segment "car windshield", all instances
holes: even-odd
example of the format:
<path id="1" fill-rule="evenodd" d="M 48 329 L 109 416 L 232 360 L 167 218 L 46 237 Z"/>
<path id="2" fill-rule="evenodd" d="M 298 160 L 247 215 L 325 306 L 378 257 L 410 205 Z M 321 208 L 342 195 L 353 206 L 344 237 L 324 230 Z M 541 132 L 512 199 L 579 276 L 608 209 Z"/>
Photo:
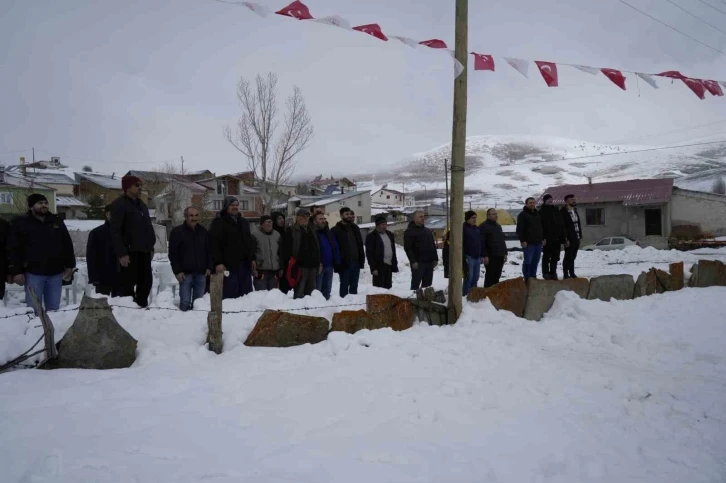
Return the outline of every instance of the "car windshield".
<path id="1" fill-rule="evenodd" d="M 609 245 L 611 242 L 610 243 L 610 238 L 605 238 L 596 243 L 596 247 L 597 246 Z"/>

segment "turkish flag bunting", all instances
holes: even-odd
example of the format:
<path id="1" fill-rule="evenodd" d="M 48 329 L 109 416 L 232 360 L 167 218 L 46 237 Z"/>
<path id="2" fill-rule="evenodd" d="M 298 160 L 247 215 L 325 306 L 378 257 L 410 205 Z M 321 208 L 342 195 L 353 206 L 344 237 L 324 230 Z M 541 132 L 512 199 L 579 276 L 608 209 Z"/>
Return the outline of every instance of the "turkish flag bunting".
<path id="1" fill-rule="evenodd" d="M 674 79 L 679 79 L 683 80 L 687 78 L 678 71 L 666 71 L 655 75 L 659 76 L 666 77 Z"/>
<path id="2" fill-rule="evenodd" d="M 286 7 L 274 13 L 279 15 L 292 17 L 301 20 L 310 20 L 314 18 L 310 13 L 308 7 L 299 0 L 296 0 L 290 4 Z"/>
<path id="3" fill-rule="evenodd" d="M 384 41 L 388 41 L 388 39 L 382 31 L 381 27 L 377 24 L 369 24 L 353 27 L 353 30 L 359 31 L 370 35 Z"/>
<path id="4" fill-rule="evenodd" d="M 535 65 L 536 64 L 543 78 L 549 87 L 558 87 L 558 76 L 557 67 L 555 63 L 542 61 L 535 61 Z"/>
<path id="5" fill-rule="evenodd" d="M 625 76 L 623 75 L 621 71 L 613 69 L 604 68 L 600 70 L 606 77 L 623 90 L 626 90 L 625 82 L 626 80 Z"/>
<path id="6" fill-rule="evenodd" d="M 494 59 L 491 55 L 479 54 L 472 52 L 472 54 L 474 57 L 474 70 L 482 70 L 495 71 L 495 66 Z"/>
<path id="7" fill-rule="evenodd" d="M 448 48 L 445 42 L 441 40 L 437 39 L 430 39 L 432 40 L 428 40 L 419 42 L 419 44 L 430 48 L 439 49 L 444 49 Z"/>
<path id="8" fill-rule="evenodd" d="M 708 92 L 714 96 L 724 96 L 723 92 L 717 81 L 711 80 L 702 80 L 701 82 L 708 91 Z"/>
<path id="9" fill-rule="evenodd" d="M 680 79 L 693 91 L 701 100 L 705 99 L 705 93 L 706 89 L 703 83 L 698 79 L 683 77 L 685 78 Z"/>

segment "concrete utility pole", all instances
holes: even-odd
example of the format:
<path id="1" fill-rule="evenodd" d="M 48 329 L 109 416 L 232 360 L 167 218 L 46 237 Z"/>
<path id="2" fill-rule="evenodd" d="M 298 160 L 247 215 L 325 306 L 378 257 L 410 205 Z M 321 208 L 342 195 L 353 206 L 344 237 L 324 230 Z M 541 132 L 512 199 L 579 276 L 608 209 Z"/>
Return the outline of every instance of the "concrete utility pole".
<path id="1" fill-rule="evenodd" d="M 182 175 L 186 174 L 184 172 L 184 160 L 183 156 L 179 157 L 181 158 L 181 173 Z"/>
<path id="2" fill-rule="evenodd" d="M 450 245 L 448 305 L 448 311 L 449 323 L 455 323 L 462 312 L 463 252 L 463 199 L 465 171 L 465 153 L 466 141 L 468 54 L 468 0 L 456 0 L 455 21 L 455 58 L 464 66 L 464 70 L 454 82 L 454 93 L 452 139 L 450 211 L 451 226 L 450 230 Z"/>

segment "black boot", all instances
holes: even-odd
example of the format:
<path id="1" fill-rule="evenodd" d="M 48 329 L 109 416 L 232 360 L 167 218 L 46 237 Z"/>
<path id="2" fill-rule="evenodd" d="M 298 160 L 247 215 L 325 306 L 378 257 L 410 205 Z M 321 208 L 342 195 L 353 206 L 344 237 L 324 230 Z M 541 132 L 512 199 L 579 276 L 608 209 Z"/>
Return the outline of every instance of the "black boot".
<path id="1" fill-rule="evenodd" d="M 555 281 L 559 280 L 558 276 L 556 271 L 549 273 L 550 280 L 554 280 Z"/>

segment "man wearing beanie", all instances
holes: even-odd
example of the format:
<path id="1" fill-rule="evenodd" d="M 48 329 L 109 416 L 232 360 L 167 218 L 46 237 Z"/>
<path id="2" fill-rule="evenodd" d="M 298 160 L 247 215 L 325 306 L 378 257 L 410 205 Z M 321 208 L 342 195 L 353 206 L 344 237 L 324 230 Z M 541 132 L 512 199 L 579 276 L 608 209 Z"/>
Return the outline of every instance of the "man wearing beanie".
<path id="1" fill-rule="evenodd" d="M 557 267 L 560 257 L 561 247 L 565 240 L 565 226 L 561 211 L 553 205 L 553 197 L 549 194 L 543 195 L 543 203 L 540 209 L 540 215 L 542 219 L 543 234 L 542 269 L 543 280 L 558 280 Z"/>
<path id="2" fill-rule="evenodd" d="M 398 269 L 396 251 L 396 247 L 393 234 L 387 230 L 387 219 L 383 216 L 377 216 L 375 219 L 375 230 L 371 231 L 366 237 L 365 245 L 367 258 L 373 277 L 373 286 L 388 289 L 392 288 L 392 273 L 397 273 Z"/>
<path id="3" fill-rule="evenodd" d="M 466 296 L 472 287 L 476 287 L 480 276 L 481 264 L 483 263 L 481 234 L 477 224 L 477 216 L 476 212 L 470 210 L 465 213 L 465 222 L 463 226 L 463 252 L 466 269 L 465 277 L 463 282 L 462 295 Z"/>
<path id="4" fill-rule="evenodd" d="M 15 219 L 12 223 L 7 247 L 9 263 L 8 270 L 14 283 L 25 286 L 26 294 L 26 304 L 37 312 L 39 308 L 34 306 L 30 292 L 31 286 L 39 302 L 49 311 L 59 310 L 63 279 L 70 279 L 76 264 L 71 238 L 62 219 L 49 211 L 48 199 L 42 194 L 35 193 L 28 196 L 28 213 Z"/>
<path id="5" fill-rule="evenodd" d="M 223 201 L 222 209 L 211 223 L 210 229 L 212 260 L 216 273 L 228 272 L 225 276 L 223 283 L 223 299 L 243 297 L 252 291 L 252 262 L 255 256 L 255 245 L 248 220 L 241 216 L 239 212 L 239 202 L 235 196 L 226 196 Z"/>
<path id="6" fill-rule="evenodd" d="M 256 291 L 267 291 L 279 288 L 279 280 L 283 278 L 282 267 L 280 260 L 281 234 L 274 229 L 274 222 L 272 216 L 264 215 L 260 217 L 259 229 L 252 230 L 252 235 L 255 242 L 255 258 L 253 262 L 253 283 Z"/>
<path id="7" fill-rule="evenodd" d="M 118 296 L 131 296 L 139 307 L 146 307 L 153 282 L 151 265 L 156 237 L 146 204 L 140 199 L 142 184 L 142 180 L 134 176 L 123 176 L 122 181 L 123 194 L 111 203 L 111 233 L 114 249 L 119 261 Z"/>

